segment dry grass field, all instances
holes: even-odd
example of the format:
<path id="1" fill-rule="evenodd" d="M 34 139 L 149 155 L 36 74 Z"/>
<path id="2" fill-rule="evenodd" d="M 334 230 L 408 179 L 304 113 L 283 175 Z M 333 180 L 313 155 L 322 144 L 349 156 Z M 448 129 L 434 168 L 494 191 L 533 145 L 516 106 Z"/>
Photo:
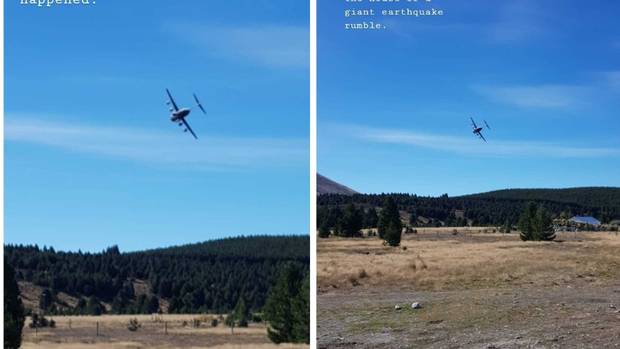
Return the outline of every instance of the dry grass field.
<path id="1" fill-rule="evenodd" d="M 276 348 L 308 348 L 308 345 L 297 345 L 289 344 L 275 345 L 268 339 L 265 325 L 259 324 L 253 324 L 247 328 L 235 328 L 233 333 L 221 323 L 216 327 L 211 327 L 210 320 L 216 316 L 206 315 L 165 315 L 115 315 L 93 316 L 56 316 L 50 318 L 56 321 L 56 328 L 49 328 L 34 330 L 25 326 L 24 331 L 24 339 L 22 348 L 29 349 L 40 348 L 67 349 L 90 348 L 94 349 L 183 348 L 214 348 L 218 349 L 249 348 L 267 349 Z M 136 332 L 129 331 L 127 327 L 129 319 L 137 318 L 141 326 Z M 201 326 L 196 328 L 192 325 L 194 319 L 201 319 Z M 99 324 L 99 334 L 97 337 L 97 324 Z M 31 323 L 28 318 L 26 324 Z"/>
<path id="2" fill-rule="evenodd" d="M 555 242 L 521 242 L 517 233 L 507 234 L 492 233 L 492 229 L 477 228 L 461 229 L 436 228 L 432 229 L 419 229 L 417 234 L 404 235 L 401 248 L 386 247 L 376 238 L 343 239 L 335 238 L 318 240 L 318 333 L 319 347 L 403 348 L 548 348 L 620 348 L 620 236 L 608 232 L 586 233 L 560 233 Z M 411 309 L 412 302 L 421 302 L 422 309 Z M 397 304 L 403 309 L 395 310 Z"/>

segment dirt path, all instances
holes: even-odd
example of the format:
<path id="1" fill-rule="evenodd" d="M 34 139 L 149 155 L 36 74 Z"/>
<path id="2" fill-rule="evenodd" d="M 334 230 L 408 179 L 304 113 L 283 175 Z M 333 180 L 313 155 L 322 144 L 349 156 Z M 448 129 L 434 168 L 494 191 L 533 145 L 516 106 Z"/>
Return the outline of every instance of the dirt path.
<path id="1" fill-rule="evenodd" d="M 592 286 L 585 281 L 580 285 L 567 285 L 543 288 L 490 289 L 441 292 L 437 291 L 419 292 L 386 288 L 359 287 L 346 290 L 335 290 L 320 294 L 318 298 L 318 348 L 535 348 L 620 348 L 620 282 L 605 286 Z M 411 302 L 420 302 L 423 309 L 411 310 Z M 402 310 L 394 310 L 397 304 L 401 306 Z"/>

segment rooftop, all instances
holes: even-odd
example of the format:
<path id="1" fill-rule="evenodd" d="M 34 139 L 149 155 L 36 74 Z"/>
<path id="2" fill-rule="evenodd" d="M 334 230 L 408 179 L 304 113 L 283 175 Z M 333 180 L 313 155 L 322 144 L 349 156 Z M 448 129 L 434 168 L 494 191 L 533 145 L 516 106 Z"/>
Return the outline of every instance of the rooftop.
<path id="1" fill-rule="evenodd" d="M 574 217 L 570 219 L 570 221 L 578 223 L 594 225 L 600 225 L 601 223 L 600 221 L 593 217 L 589 216 L 574 216 Z"/>

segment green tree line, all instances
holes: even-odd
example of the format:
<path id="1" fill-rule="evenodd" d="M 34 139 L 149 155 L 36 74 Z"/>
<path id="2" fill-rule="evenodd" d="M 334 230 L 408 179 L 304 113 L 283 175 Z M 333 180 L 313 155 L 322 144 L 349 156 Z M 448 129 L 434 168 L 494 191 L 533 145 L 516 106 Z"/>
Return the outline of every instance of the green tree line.
<path id="1" fill-rule="evenodd" d="M 426 197 L 409 194 L 396 193 L 392 194 L 363 194 L 349 195 L 327 194 L 318 196 L 317 225 L 321 236 L 328 236 L 330 232 L 336 235 L 351 236 L 352 229 L 376 228 L 378 224 L 378 217 L 388 197 L 392 199 L 400 211 L 406 214 L 406 221 L 412 226 L 432 227 L 437 226 L 464 226 L 469 224 L 476 226 L 501 226 L 518 223 L 521 213 L 531 201 L 543 205 L 551 217 L 582 215 L 594 216 L 604 223 L 620 218 L 620 188 L 576 188 L 574 189 L 526 189 L 507 190 L 466 196 L 452 197 L 445 195 L 438 197 Z"/>
<path id="2" fill-rule="evenodd" d="M 285 265 L 293 264 L 305 271 L 309 269 L 309 240 L 307 236 L 259 236 L 226 239 L 182 246 L 122 254 L 115 245 L 100 253 L 62 252 L 46 247 L 15 245 L 5 245 L 5 261 L 15 269 L 15 276 L 18 281 L 27 281 L 43 288 L 38 309 L 47 314 L 101 314 L 107 310 L 102 303 L 111 304 L 111 314 L 153 313 L 160 310 L 160 300 L 167 299 L 170 313 L 197 313 L 204 312 L 227 313 L 233 310 L 241 297 L 248 311 L 257 311 L 264 306 L 270 290 Z M 78 304 L 72 307 L 59 300 L 57 296 L 61 291 L 79 299 Z M 134 286 L 137 280 L 147 282 L 150 293 L 139 295 Z"/>

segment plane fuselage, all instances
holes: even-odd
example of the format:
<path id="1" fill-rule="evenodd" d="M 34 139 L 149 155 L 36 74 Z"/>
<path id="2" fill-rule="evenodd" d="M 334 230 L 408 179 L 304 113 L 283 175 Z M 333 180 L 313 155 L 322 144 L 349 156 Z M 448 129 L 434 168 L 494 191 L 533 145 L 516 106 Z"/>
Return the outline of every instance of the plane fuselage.
<path id="1" fill-rule="evenodd" d="M 171 121 L 175 122 L 180 120 L 183 119 L 190 114 L 191 110 L 187 108 L 183 108 L 179 110 L 172 113 L 171 117 Z"/>
<path id="2" fill-rule="evenodd" d="M 478 127 L 473 129 L 473 133 L 477 134 L 481 132 L 483 128 L 482 127 Z"/>

